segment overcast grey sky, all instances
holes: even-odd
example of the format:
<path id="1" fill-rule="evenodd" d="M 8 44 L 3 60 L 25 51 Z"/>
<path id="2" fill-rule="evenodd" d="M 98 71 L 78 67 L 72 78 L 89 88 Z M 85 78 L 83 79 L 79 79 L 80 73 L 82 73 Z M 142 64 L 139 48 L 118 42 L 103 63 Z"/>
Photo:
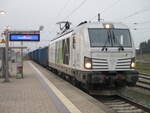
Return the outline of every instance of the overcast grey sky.
<path id="1" fill-rule="evenodd" d="M 139 43 L 146 40 L 150 39 L 150 0 L 0 0 L 0 10 L 4 10 L 8 13 L 4 15 L 0 15 L 0 32 L 2 32 L 5 26 L 6 26 L 10 25 L 12 30 L 17 29 L 17 30 L 22 29 L 27 30 L 34 29 L 38 29 L 39 25 L 44 25 L 45 29 L 42 32 L 41 38 L 41 42 L 37 43 L 26 43 L 24 44 L 28 46 L 34 48 L 41 46 L 47 45 L 48 41 L 46 40 L 50 40 L 55 37 L 54 36 L 56 31 L 57 31 L 57 26 L 54 24 L 57 22 L 65 19 L 70 21 L 75 25 L 76 25 L 82 21 L 88 20 L 96 21 L 97 19 L 96 15 L 99 11 L 101 14 L 101 18 L 102 18 L 107 21 L 115 21 L 121 22 L 119 21 L 126 23 L 131 29 L 135 43 L 136 47 L 138 47 Z M 83 4 L 79 9 L 74 12 L 74 11 L 82 2 Z M 131 23 L 136 23 L 134 22 L 140 23 L 142 23 L 137 25 L 135 25 Z M 137 31 L 132 29 L 137 28 Z"/>

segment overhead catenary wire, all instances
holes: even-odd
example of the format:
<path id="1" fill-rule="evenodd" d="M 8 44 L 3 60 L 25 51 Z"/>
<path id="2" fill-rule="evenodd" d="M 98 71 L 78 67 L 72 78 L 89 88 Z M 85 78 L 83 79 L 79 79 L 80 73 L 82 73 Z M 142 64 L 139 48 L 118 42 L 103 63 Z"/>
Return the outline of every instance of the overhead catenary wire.
<path id="1" fill-rule="evenodd" d="M 72 0 L 67 0 L 64 5 L 60 8 L 60 10 L 57 14 L 55 18 L 57 19 L 66 8 L 71 1 Z"/>
<path id="2" fill-rule="evenodd" d="M 120 19 L 116 19 L 119 20 L 125 20 L 129 18 L 140 14 L 145 12 L 150 11 L 150 8 L 146 9 L 144 9 L 136 11 L 137 12 L 132 13 L 129 15 Z"/>
<path id="3" fill-rule="evenodd" d="M 150 28 L 140 28 L 140 26 L 145 26 L 145 24 L 149 25 L 150 23 L 150 21 L 143 21 L 145 22 L 141 22 L 127 23 L 125 21 L 126 26 L 127 25 L 132 29 L 137 30 L 141 29 L 139 30 L 148 29 Z"/>
<path id="4" fill-rule="evenodd" d="M 66 20 L 67 19 L 75 13 L 79 8 L 85 4 L 87 0 L 83 0 L 80 4 L 69 13 L 63 20 Z"/>
<path id="5" fill-rule="evenodd" d="M 147 21 L 143 22 L 138 24 L 145 24 L 150 23 L 150 21 Z"/>
<path id="6" fill-rule="evenodd" d="M 132 24 L 136 25 L 147 24 L 149 24 L 150 22 L 150 21 L 145 21 L 143 22 L 135 22 Z"/>
<path id="7" fill-rule="evenodd" d="M 127 23 L 129 22 L 123 22 L 129 25 L 138 25 L 145 24 L 149 24 L 150 22 L 150 21 L 146 21 L 142 22 L 133 22 Z"/>
<path id="8" fill-rule="evenodd" d="M 130 29 L 137 30 L 150 30 L 150 28 L 132 28 Z"/>
<path id="9" fill-rule="evenodd" d="M 111 9 L 121 1 L 122 0 L 117 0 L 114 2 L 105 9 L 104 8 L 101 12 L 100 10 L 100 14 L 104 14 L 102 13 L 106 12 Z M 95 16 L 90 19 L 91 20 L 95 19 L 97 16 L 96 14 Z"/>
<path id="10" fill-rule="evenodd" d="M 80 4 L 67 15 L 63 20 L 66 20 L 67 19 L 72 15 L 83 5 L 84 5 L 84 3 L 88 0 L 83 0 Z M 65 8 L 67 6 L 67 2 L 64 6 Z"/>
<path id="11" fill-rule="evenodd" d="M 55 19 L 55 21 L 53 25 L 52 25 L 50 29 L 52 29 L 55 25 L 58 20 L 59 19 L 57 19 L 66 8 L 71 1 L 72 0 L 67 0 L 63 6 L 62 6 L 57 14 L 54 19 Z"/>
<path id="12" fill-rule="evenodd" d="M 109 6 L 100 13 L 102 13 L 106 12 L 111 9 L 121 1 L 122 0 L 117 0 L 114 2 Z"/>

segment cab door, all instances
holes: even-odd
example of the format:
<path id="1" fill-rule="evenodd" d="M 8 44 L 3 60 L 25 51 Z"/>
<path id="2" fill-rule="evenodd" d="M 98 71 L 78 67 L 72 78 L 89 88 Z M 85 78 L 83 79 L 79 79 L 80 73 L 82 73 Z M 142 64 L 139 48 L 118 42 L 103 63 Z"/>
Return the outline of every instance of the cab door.
<path id="1" fill-rule="evenodd" d="M 75 69 L 76 65 L 76 39 L 75 34 L 72 34 L 72 65 Z"/>

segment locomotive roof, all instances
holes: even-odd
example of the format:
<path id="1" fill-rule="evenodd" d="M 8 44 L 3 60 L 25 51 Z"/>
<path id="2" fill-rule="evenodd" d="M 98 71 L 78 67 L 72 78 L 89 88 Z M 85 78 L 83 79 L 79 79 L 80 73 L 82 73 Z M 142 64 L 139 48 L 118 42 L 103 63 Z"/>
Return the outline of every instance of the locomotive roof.
<path id="1" fill-rule="evenodd" d="M 128 26 L 120 22 L 119 23 L 113 22 L 87 22 L 89 23 L 82 24 L 79 26 L 77 27 L 83 26 L 89 28 L 104 28 L 104 24 L 111 24 L 115 27 L 113 28 L 127 29 L 128 29 Z"/>
<path id="2" fill-rule="evenodd" d="M 51 41 L 55 40 L 65 35 L 74 31 L 75 30 L 87 28 L 104 28 L 104 24 L 112 24 L 114 28 L 124 29 L 128 29 L 128 26 L 120 22 L 121 23 L 111 22 L 88 22 L 86 23 L 80 24 L 77 26 L 73 28 L 69 29 L 63 33 L 61 34 L 59 34 L 53 39 Z"/>

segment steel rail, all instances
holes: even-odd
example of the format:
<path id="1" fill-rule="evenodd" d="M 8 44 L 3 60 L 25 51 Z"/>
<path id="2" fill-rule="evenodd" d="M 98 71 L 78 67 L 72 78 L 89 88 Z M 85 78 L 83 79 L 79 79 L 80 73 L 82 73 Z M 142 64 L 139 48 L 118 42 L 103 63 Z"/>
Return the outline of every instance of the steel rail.
<path id="1" fill-rule="evenodd" d="M 104 100 L 103 97 L 100 98 L 98 97 L 95 98 L 100 101 L 105 105 L 111 109 L 115 112 L 120 113 L 148 113 L 150 112 L 150 108 L 147 107 L 139 103 L 134 101 L 128 97 L 127 97 L 120 95 L 116 95 L 118 96 L 114 96 L 113 98 L 108 97 L 108 99 L 106 96 Z"/>
<path id="2" fill-rule="evenodd" d="M 150 90 L 150 75 L 144 73 L 140 73 L 138 83 L 137 81 L 136 86 L 147 90 Z"/>

